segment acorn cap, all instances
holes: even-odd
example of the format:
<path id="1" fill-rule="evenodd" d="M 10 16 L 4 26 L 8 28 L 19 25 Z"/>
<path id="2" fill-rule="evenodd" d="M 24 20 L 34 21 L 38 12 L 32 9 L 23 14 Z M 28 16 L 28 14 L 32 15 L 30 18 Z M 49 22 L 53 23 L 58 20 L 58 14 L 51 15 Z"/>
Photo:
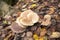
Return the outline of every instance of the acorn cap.
<path id="1" fill-rule="evenodd" d="M 32 37 L 33 33 L 29 31 L 26 33 L 27 38 L 28 37 Z"/>

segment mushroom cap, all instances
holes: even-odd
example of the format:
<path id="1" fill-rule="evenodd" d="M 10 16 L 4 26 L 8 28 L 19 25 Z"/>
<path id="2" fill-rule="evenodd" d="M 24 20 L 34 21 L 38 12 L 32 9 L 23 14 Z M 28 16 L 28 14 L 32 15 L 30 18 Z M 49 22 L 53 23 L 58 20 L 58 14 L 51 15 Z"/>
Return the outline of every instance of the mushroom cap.
<path id="1" fill-rule="evenodd" d="M 38 22 L 39 18 L 39 16 L 34 12 L 30 10 L 25 10 L 27 11 L 22 12 L 20 16 L 20 18 L 19 16 L 17 20 L 21 23 L 21 24 L 26 26 L 30 26 L 34 25 L 34 23 Z"/>
<path id="2" fill-rule="evenodd" d="M 51 15 L 48 15 L 48 14 L 44 16 L 44 21 L 43 19 L 41 25 L 50 26 L 51 24 Z"/>
<path id="3" fill-rule="evenodd" d="M 20 26 L 15 22 L 13 22 L 10 27 L 13 32 L 16 33 L 21 33 L 25 31 L 25 28 L 23 28 Z"/>
<path id="4" fill-rule="evenodd" d="M 44 16 L 44 19 L 51 20 L 51 15 L 48 15 L 48 14 Z"/>
<path id="5" fill-rule="evenodd" d="M 42 21 L 41 25 L 48 26 L 52 25 L 51 24 L 51 21 L 49 21 L 45 20 L 47 21 Z"/>
<path id="6" fill-rule="evenodd" d="M 51 36 L 49 37 L 54 38 L 59 38 L 60 36 L 60 32 L 53 32 Z"/>

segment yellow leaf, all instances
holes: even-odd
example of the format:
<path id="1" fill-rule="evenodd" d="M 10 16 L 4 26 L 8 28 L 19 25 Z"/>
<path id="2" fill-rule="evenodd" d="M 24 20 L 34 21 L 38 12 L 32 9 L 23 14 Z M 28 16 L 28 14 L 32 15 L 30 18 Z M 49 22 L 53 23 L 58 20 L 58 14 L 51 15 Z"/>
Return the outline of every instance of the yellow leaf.
<path id="1" fill-rule="evenodd" d="M 44 37 L 42 37 L 38 40 L 44 40 Z"/>
<path id="2" fill-rule="evenodd" d="M 36 4 L 32 4 L 31 7 L 32 8 L 38 6 Z"/>
<path id="3" fill-rule="evenodd" d="M 33 35 L 34 40 L 38 40 L 38 35 L 36 34 Z"/>

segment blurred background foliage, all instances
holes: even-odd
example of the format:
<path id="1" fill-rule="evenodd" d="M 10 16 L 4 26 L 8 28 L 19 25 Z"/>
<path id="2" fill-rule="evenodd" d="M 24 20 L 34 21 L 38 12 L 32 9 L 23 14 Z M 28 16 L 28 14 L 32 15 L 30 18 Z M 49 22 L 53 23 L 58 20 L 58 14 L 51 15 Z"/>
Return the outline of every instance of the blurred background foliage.
<path id="1" fill-rule="evenodd" d="M 19 1 L 17 0 L 1 0 L 7 3 L 8 4 L 13 6 L 14 5 Z"/>
<path id="2" fill-rule="evenodd" d="M 0 16 L 3 16 L 6 15 L 9 11 L 11 5 L 13 8 L 14 4 L 15 6 L 18 1 L 19 0 L 17 0 L 0 0 Z"/>

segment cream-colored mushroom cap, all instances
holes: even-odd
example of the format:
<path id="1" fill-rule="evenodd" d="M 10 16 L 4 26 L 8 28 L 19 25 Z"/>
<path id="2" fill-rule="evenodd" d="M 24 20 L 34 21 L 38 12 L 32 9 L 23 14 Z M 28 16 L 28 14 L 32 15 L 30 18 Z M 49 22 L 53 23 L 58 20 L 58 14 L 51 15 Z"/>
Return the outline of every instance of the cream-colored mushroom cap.
<path id="1" fill-rule="evenodd" d="M 45 15 L 43 20 L 42 21 L 41 25 L 45 25 L 46 26 L 51 25 L 51 15 L 47 15 L 49 14 Z"/>
<path id="2" fill-rule="evenodd" d="M 59 38 L 60 36 L 60 32 L 53 32 L 51 36 L 49 37 L 54 38 Z"/>
<path id="3" fill-rule="evenodd" d="M 48 14 L 44 16 L 44 19 L 51 20 L 51 15 L 48 15 Z"/>
<path id="4" fill-rule="evenodd" d="M 51 21 L 45 20 L 47 21 L 42 21 L 41 25 L 43 25 L 47 26 L 51 24 Z"/>
<path id="5" fill-rule="evenodd" d="M 34 23 L 38 22 L 39 18 L 40 17 L 36 14 L 38 13 L 36 13 L 31 10 L 27 10 L 23 12 L 22 12 L 19 18 L 18 19 L 21 24 L 26 26 L 30 26 L 34 25 Z"/>

